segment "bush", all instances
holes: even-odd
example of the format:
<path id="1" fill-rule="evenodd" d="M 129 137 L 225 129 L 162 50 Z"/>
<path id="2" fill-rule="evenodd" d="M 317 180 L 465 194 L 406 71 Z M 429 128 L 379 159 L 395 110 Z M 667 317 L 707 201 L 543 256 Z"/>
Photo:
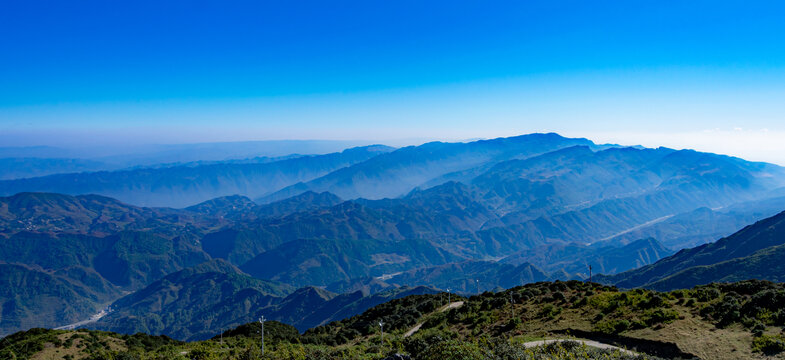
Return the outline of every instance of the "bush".
<path id="1" fill-rule="evenodd" d="M 719 290 L 715 288 L 711 288 L 707 289 L 703 288 L 703 289 L 696 290 L 695 298 L 701 302 L 707 302 L 718 298 L 721 294 Z"/>
<path id="2" fill-rule="evenodd" d="M 631 324 L 628 320 L 624 319 L 616 319 L 612 320 L 601 321 L 595 324 L 594 330 L 602 333 L 609 334 L 616 334 L 620 333 L 629 329 Z"/>
<path id="3" fill-rule="evenodd" d="M 541 318 L 553 319 L 558 315 L 561 313 L 562 309 L 554 306 L 550 304 L 545 304 L 539 314 Z"/>
<path id="4" fill-rule="evenodd" d="M 647 300 L 646 300 L 640 304 L 640 307 L 646 309 L 661 307 L 666 304 L 665 303 L 665 299 L 659 295 L 658 294 L 654 294 Z"/>
<path id="5" fill-rule="evenodd" d="M 754 336 L 758 336 L 758 337 L 762 336 L 766 329 L 765 325 L 759 321 L 755 320 L 751 328 L 751 330 Z"/>
<path id="6" fill-rule="evenodd" d="M 441 342 L 429 347 L 422 356 L 416 358 L 426 360 L 484 360 L 485 358 L 482 351 L 476 344 L 460 341 L 451 340 L 449 341 Z"/>
<path id="7" fill-rule="evenodd" d="M 768 355 L 772 355 L 780 353 L 785 351 L 785 339 L 780 335 L 761 335 L 753 339 L 752 347 L 754 352 L 761 352 Z"/>
<path id="8" fill-rule="evenodd" d="M 665 323 L 669 323 L 679 318 L 679 314 L 675 310 L 658 308 L 658 309 L 647 311 L 643 314 L 642 319 L 647 326 L 651 326 L 656 324 Z"/>

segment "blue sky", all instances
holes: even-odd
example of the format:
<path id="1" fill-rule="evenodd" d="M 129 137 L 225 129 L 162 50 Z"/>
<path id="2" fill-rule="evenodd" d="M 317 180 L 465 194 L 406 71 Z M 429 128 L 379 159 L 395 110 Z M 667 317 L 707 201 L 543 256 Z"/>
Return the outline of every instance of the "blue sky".
<path id="1" fill-rule="evenodd" d="M 515 135 L 537 131 L 551 131 L 603 141 L 700 149 L 785 164 L 785 79 L 785 3 L 746 1 L 556 1 L 474 2 L 373 1 L 318 2 L 258 1 L 247 2 L 45 1 L 4 2 L 0 8 L 0 142 L 7 146 L 198 142 L 267 139 L 360 139 L 397 144 L 435 139 L 452 140 Z"/>

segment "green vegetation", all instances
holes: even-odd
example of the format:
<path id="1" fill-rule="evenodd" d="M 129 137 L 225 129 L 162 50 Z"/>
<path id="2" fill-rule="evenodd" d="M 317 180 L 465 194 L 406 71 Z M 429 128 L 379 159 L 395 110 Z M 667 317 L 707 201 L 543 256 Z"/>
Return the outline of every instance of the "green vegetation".
<path id="1" fill-rule="evenodd" d="M 378 321 L 382 320 L 385 324 L 385 331 L 390 332 L 407 329 L 415 325 L 424 315 L 432 312 L 442 305 L 439 297 L 446 299 L 446 296 L 434 295 L 415 295 L 393 300 L 374 307 L 359 315 L 343 320 L 337 321 L 306 331 L 303 336 L 303 343 L 333 345 L 344 344 L 358 337 L 365 337 L 379 333 Z M 457 296 L 452 296 L 457 301 L 462 299 Z"/>
<path id="2" fill-rule="evenodd" d="M 45 344 L 49 343 L 59 347 L 62 343 L 57 336 L 60 332 L 54 330 L 50 330 L 38 328 L 34 328 L 24 332 L 19 332 L 8 336 L 2 339 L 0 347 L 0 359 L 26 359 L 39 352 L 44 349 Z"/>
<path id="3" fill-rule="evenodd" d="M 785 351 L 785 338 L 781 335 L 768 335 L 764 334 L 757 337 L 753 340 L 753 351 L 760 352 L 769 355 L 777 354 Z"/>
<path id="4" fill-rule="evenodd" d="M 700 314 L 720 327 L 726 328 L 738 324 L 751 331 L 755 337 L 753 341 L 753 350 L 770 354 L 785 351 L 785 338 L 780 334 L 772 335 L 765 333 L 774 327 L 785 332 L 785 285 L 781 283 L 774 283 L 763 281 L 744 281 L 736 283 L 718 284 L 696 287 L 695 289 L 682 292 L 694 297 L 697 301 Z"/>
<path id="5" fill-rule="evenodd" d="M 207 340 L 192 342 L 179 342 L 168 338 L 141 334 L 127 335 L 97 331 L 60 331 L 37 329 L 11 335 L 0 342 L 0 359 L 272 359 L 436 359 L 440 360 L 459 359 L 640 359 L 682 357 L 696 357 L 718 359 L 757 358 L 781 354 L 785 349 L 783 311 L 785 299 L 785 285 L 762 281 L 747 281 L 729 284 L 714 284 L 669 292 L 642 290 L 620 291 L 614 287 L 576 281 L 560 282 L 533 283 L 496 293 L 488 292 L 468 298 L 452 295 L 453 306 L 446 306 L 446 294 L 419 294 L 391 300 L 370 308 L 361 314 L 313 328 L 301 334 L 292 326 L 273 321 L 265 322 L 265 356 L 261 355 L 260 325 L 256 322 L 241 325 Z M 585 338 L 637 352 L 640 356 L 614 349 L 601 350 L 569 339 Z M 381 319 L 385 324 L 384 339 L 380 335 L 378 323 Z M 552 343 L 531 343 L 546 339 L 563 339 Z"/>
<path id="6" fill-rule="evenodd" d="M 0 348 L 0 359 L 21 359 L 46 358 L 90 360 L 116 360 L 191 359 L 206 360 L 235 359 L 239 360 L 262 359 L 278 360 L 285 359 L 299 360 L 314 359 L 324 360 L 333 359 L 403 359 L 442 360 L 492 360 L 565 359 L 643 360 L 657 358 L 645 355 L 633 355 L 614 349 L 599 349 L 590 347 L 578 342 L 568 341 L 528 347 L 519 342 L 501 339 L 462 341 L 435 336 L 398 343 L 414 356 L 403 355 L 396 349 L 387 344 L 384 348 L 366 343 L 351 346 L 329 347 L 324 345 L 302 344 L 287 336 L 293 328 L 287 329 L 281 324 L 270 323 L 265 325 L 265 352 L 262 356 L 258 327 L 247 334 L 235 334 L 196 343 L 182 343 L 163 337 L 158 337 L 141 334 L 127 335 L 95 331 L 84 331 L 72 332 L 36 329 L 9 337 Z"/>
<path id="7" fill-rule="evenodd" d="M 18 332 L 0 340 L 0 359 L 30 359 L 42 353 L 49 353 L 52 358 L 71 359 L 127 359 L 135 354 L 163 353 L 185 344 L 164 336 L 153 336 L 140 333 L 132 335 L 122 335 L 90 330 L 66 331 L 35 328 L 24 332 Z"/>

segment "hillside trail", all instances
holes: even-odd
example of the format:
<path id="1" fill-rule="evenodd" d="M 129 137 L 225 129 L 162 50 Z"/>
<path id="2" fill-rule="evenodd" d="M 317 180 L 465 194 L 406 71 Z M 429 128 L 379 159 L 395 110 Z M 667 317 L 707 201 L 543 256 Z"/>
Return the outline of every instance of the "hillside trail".
<path id="1" fill-rule="evenodd" d="M 443 312 L 448 310 L 451 309 L 460 307 L 464 305 L 464 301 L 456 301 L 458 302 L 453 302 L 438 309 L 439 312 Z M 422 327 L 423 323 L 419 323 L 413 327 L 404 334 L 404 338 L 408 337 L 412 335 L 416 332 Z"/>
<path id="2" fill-rule="evenodd" d="M 639 355 L 632 351 L 615 346 L 591 340 L 573 339 L 549 339 L 547 340 L 542 340 L 527 342 L 522 344 L 525 348 L 535 347 L 557 342 L 564 342 L 569 341 L 578 342 L 588 346 L 600 349 L 616 350 L 629 355 Z M 462 301 L 457 301 L 444 306 L 437 310 L 439 312 L 443 312 L 455 308 L 461 307 L 465 303 Z M 423 323 L 419 323 L 406 332 L 403 337 L 406 338 L 411 336 L 422 328 Z"/>
<path id="3" fill-rule="evenodd" d="M 560 342 L 565 342 L 569 341 L 574 342 L 578 342 L 588 346 L 601 349 L 612 350 L 617 350 L 625 354 L 632 355 L 638 355 L 637 353 L 632 351 L 615 346 L 590 340 L 572 339 L 551 339 L 547 340 L 541 340 L 528 342 L 521 344 L 526 348 L 546 345 L 551 343 Z"/>

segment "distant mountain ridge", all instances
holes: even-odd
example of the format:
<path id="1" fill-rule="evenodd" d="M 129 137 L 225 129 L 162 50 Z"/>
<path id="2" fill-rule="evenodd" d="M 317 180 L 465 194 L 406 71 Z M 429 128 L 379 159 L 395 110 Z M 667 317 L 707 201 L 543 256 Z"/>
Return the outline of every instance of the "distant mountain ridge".
<path id="1" fill-rule="evenodd" d="M 196 166 L 178 166 L 162 168 L 143 168 L 139 169 L 50 175 L 43 177 L 0 181 L 0 195 L 10 195 L 21 192 L 51 192 L 76 195 L 81 194 L 99 194 L 116 198 L 129 203 L 147 206 L 185 207 L 220 196 L 243 194 L 250 197 L 257 197 L 296 183 L 312 179 L 392 150 L 388 147 L 378 145 L 350 149 L 337 153 L 313 156 L 305 156 L 265 163 L 250 164 L 224 163 Z"/>
<path id="2" fill-rule="evenodd" d="M 376 199 L 401 196 L 437 177 L 450 173 L 505 160 L 530 157 L 567 147 L 579 145 L 601 148 L 589 140 L 565 138 L 553 133 L 546 134 L 533 134 L 463 143 L 452 143 L 432 142 L 417 146 L 406 147 L 346 168 L 302 184 L 297 184 L 256 200 L 263 203 L 290 197 L 309 190 L 319 192 L 327 191 L 345 199 Z"/>

